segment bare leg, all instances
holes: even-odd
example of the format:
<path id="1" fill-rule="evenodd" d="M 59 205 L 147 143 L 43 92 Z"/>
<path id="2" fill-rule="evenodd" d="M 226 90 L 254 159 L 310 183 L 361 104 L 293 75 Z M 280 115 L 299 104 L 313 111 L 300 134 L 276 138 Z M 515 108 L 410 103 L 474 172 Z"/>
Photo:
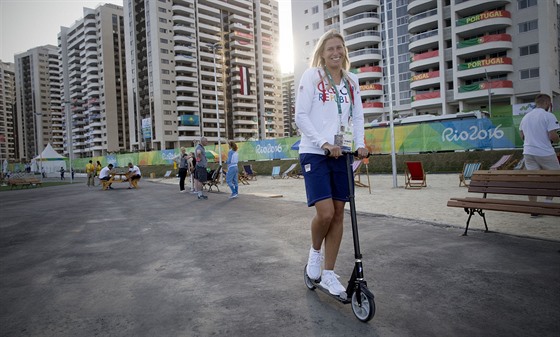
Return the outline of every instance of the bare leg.
<path id="1" fill-rule="evenodd" d="M 320 250 L 323 240 L 325 241 L 325 269 L 333 271 L 343 234 L 343 227 L 344 207 L 345 203 L 341 201 L 335 201 L 331 199 L 326 199 L 320 201 L 315 204 L 316 214 L 312 221 L 311 227 L 312 245 L 315 250 Z"/>

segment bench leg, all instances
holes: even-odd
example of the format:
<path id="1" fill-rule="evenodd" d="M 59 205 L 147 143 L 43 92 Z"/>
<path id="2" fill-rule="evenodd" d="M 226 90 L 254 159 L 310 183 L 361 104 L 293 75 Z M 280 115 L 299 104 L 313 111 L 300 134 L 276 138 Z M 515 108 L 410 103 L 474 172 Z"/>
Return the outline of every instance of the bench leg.
<path id="1" fill-rule="evenodd" d="M 462 236 L 467 236 L 467 233 L 469 225 L 472 215 L 476 212 L 482 217 L 484 222 L 485 228 L 485 232 L 488 232 L 487 221 L 486 223 L 485 215 L 482 209 L 464 208 L 465 212 L 469 214 L 467 221 L 465 230 Z"/>

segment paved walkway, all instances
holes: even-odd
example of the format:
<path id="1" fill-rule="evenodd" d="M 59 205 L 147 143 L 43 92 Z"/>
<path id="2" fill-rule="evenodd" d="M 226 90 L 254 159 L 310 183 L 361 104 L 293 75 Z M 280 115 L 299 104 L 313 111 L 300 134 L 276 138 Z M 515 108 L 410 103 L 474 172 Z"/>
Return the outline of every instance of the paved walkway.
<path id="1" fill-rule="evenodd" d="M 0 193 L 0 336 L 375 336 L 557 336 L 560 331 L 560 242 L 476 231 L 462 238 L 460 228 L 416 220 L 363 212 L 358 216 L 365 276 L 376 297 L 377 313 L 371 322 L 364 324 L 355 319 L 350 308 L 304 286 L 302 274 L 309 245 L 309 223 L 314 211 L 299 201 L 248 195 L 249 187 L 242 187 L 240 199 L 228 200 L 227 193 L 209 193 L 209 200 L 197 200 L 194 195 L 178 193 L 178 186 L 151 182 L 146 179 L 140 182 L 140 190 L 128 190 L 126 184 L 117 184 L 111 192 L 87 187 L 85 183 L 5 192 Z M 353 265 L 351 235 L 347 225 L 336 270 L 345 284 Z M 258 178 L 267 186 L 284 182 Z M 421 196 L 422 191 L 403 191 L 407 195 Z M 400 206 L 411 208 L 408 197 Z"/>

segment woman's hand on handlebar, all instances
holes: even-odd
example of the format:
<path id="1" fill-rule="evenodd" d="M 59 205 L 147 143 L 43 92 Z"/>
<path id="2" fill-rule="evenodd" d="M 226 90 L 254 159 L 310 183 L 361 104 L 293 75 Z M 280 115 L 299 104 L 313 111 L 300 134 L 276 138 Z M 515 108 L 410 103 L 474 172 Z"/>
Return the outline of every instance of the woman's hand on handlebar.
<path id="1" fill-rule="evenodd" d="M 367 148 L 358 148 L 357 152 L 357 156 L 361 159 L 366 158 L 369 156 L 369 153 Z"/>
<path id="2" fill-rule="evenodd" d="M 322 147 L 322 148 L 328 156 L 337 158 L 341 156 L 342 154 L 342 149 L 338 146 L 327 143 L 325 143 Z"/>

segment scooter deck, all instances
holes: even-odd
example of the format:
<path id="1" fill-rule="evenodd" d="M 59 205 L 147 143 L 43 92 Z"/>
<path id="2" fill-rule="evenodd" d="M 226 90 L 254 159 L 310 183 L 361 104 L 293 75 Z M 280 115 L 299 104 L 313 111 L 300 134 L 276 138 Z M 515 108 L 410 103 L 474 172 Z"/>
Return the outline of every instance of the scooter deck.
<path id="1" fill-rule="evenodd" d="M 346 292 L 342 293 L 343 297 L 331 294 L 329 291 L 320 285 L 320 280 L 311 280 L 314 286 L 319 290 L 326 294 L 332 298 L 333 298 L 344 304 L 347 304 L 351 302 L 346 295 Z"/>

